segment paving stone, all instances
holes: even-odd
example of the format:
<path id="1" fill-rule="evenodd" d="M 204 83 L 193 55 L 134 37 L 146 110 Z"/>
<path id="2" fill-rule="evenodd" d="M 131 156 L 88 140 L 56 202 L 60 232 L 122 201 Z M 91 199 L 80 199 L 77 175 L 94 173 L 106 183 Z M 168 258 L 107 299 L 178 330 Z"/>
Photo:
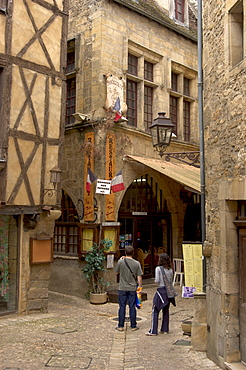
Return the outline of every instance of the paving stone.
<path id="1" fill-rule="evenodd" d="M 220 368 L 207 358 L 205 353 L 193 351 L 191 346 L 174 345 L 174 341 L 190 341 L 190 337 L 184 336 L 181 326 L 183 321 L 191 318 L 195 307 L 192 299 L 183 299 L 180 294 L 177 298 L 177 307 L 170 306 L 170 334 L 166 336 L 159 335 L 155 337 L 149 337 L 144 334 L 150 327 L 152 300 L 157 287 L 145 287 L 149 299 L 143 302 L 143 307 L 137 313 L 142 319 L 138 322 L 139 330 L 134 332 L 130 331 L 129 322 L 126 323 L 124 332 L 115 331 L 116 322 L 112 319 L 117 318 L 118 304 L 110 303 L 98 306 L 92 305 L 84 298 L 70 297 L 52 293 L 49 297 L 49 313 L 23 316 L 0 316 L 0 370 L 6 369 L 13 370 L 47 370 L 68 369 L 79 370 L 87 367 L 90 370 L 162 370 L 165 363 L 165 370 L 171 370 L 175 368 L 181 370 L 216 370 Z"/>

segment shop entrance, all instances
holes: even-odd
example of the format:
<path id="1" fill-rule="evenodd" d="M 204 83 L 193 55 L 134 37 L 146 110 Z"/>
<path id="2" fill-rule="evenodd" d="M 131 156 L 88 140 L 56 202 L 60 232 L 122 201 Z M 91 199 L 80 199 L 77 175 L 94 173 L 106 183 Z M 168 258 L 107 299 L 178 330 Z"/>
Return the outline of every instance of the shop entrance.
<path id="1" fill-rule="evenodd" d="M 146 174 L 132 183 L 126 192 L 120 207 L 118 220 L 121 224 L 120 233 L 120 254 L 125 255 L 125 246 L 132 245 L 135 251 L 135 257 L 141 264 L 144 273 L 144 277 L 150 277 L 154 276 L 154 271 L 159 259 L 159 254 L 165 252 L 171 256 L 171 218 L 167 208 L 166 202 L 158 185 L 152 178 Z"/>

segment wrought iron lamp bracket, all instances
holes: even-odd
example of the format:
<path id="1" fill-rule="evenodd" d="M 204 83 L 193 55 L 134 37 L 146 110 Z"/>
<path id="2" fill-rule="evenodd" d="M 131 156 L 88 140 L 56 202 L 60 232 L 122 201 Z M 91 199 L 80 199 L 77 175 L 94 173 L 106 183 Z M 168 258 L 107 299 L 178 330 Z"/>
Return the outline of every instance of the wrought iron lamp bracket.
<path id="1" fill-rule="evenodd" d="M 189 165 L 191 165 L 195 167 L 200 168 L 200 152 L 198 151 L 193 151 L 189 152 L 176 152 L 164 153 L 162 154 L 164 157 L 166 161 L 170 161 L 171 159 L 172 158 L 180 161 Z"/>

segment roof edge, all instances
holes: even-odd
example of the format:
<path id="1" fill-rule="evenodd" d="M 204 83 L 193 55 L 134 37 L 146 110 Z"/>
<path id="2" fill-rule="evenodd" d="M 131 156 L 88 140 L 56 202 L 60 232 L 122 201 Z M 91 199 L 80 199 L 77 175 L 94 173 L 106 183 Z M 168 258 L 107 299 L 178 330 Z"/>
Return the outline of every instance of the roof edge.
<path id="1" fill-rule="evenodd" d="M 165 26 L 175 32 L 193 41 L 197 42 L 197 37 L 191 35 L 187 32 L 184 29 L 183 31 L 176 27 L 170 23 L 164 21 L 148 13 L 143 10 L 138 8 L 138 7 L 125 2 L 123 1 L 125 0 L 113 0 L 113 2 L 115 2 L 130 9 L 135 11 L 140 14 L 149 18 L 155 21 L 160 24 Z"/>

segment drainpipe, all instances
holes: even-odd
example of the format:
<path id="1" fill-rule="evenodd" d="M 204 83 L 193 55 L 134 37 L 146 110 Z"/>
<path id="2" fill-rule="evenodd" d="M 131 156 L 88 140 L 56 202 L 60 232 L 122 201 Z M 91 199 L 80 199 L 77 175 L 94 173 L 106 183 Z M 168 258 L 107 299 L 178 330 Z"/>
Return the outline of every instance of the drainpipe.
<path id="1" fill-rule="evenodd" d="M 203 69 L 202 62 L 203 64 L 202 55 L 203 50 L 202 43 L 203 43 L 202 39 L 202 0 L 198 0 L 198 97 L 199 121 L 200 143 L 200 171 L 201 193 L 201 229 L 202 243 L 203 247 L 206 239 L 206 234 L 205 211 L 205 171 L 204 150 L 204 134 L 203 111 Z M 203 255 L 203 291 L 206 292 L 206 259 Z"/>

